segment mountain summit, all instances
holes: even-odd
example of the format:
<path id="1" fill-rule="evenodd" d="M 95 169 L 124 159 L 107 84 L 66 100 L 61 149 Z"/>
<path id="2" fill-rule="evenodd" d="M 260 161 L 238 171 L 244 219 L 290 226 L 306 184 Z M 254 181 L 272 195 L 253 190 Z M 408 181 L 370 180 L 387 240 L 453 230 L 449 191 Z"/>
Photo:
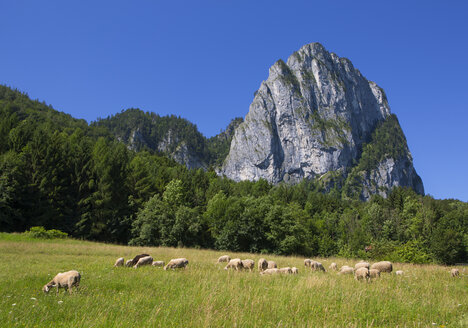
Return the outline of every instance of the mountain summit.
<path id="1" fill-rule="evenodd" d="M 228 155 L 220 172 L 235 181 L 265 179 L 271 183 L 288 182 L 294 183 L 304 179 L 327 179 L 330 175 L 343 177 L 340 185 L 350 195 L 355 195 L 364 200 L 376 193 L 386 196 L 394 186 L 408 186 L 423 195 L 424 187 L 413 166 L 406 140 L 395 115 L 391 114 L 385 93 L 376 83 L 367 80 L 353 65 L 350 60 L 329 52 L 319 43 L 310 43 L 291 55 L 286 62 L 279 60 L 269 69 L 269 78 L 261 83 L 243 123 L 236 129 Z"/>

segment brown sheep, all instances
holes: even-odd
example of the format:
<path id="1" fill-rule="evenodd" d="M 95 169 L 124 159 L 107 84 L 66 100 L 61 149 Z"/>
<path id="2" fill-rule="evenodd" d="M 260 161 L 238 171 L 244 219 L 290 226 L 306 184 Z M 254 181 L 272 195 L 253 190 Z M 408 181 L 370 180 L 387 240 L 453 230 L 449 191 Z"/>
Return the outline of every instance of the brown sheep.
<path id="1" fill-rule="evenodd" d="M 255 265 L 254 261 L 250 259 L 245 259 L 247 260 L 242 260 L 242 264 L 243 268 L 247 270 L 248 269 L 249 271 L 253 271 Z"/>
<path id="2" fill-rule="evenodd" d="M 382 273 L 383 272 L 388 272 L 388 273 L 392 272 L 393 268 L 393 266 L 391 262 L 387 261 L 382 261 L 380 262 L 375 263 L 369 268 L 378 270 Z"/>
<path id="3" fill-rule="evenodd" d="M 263 258 L 261 258 L 258 262 L 258 269 L 260 272 L 266 270 L 268 267 L 268 262 Z"/>
<path id="4" fill-rule="evenodd" d="M 60 293 L 59 292 L 59 288 L 64 288 L 69 291 L 70 294 L 72 294 L 72 287 L 78 287 L 80 282 L 81 276 L 79 272 L 75 270 L 73 270 L 66 272 L 62 273 L 58 273 L 52 280 L 43 287 L 43 292 L 48 293 L 52 287 L 56 287 L 56 294 Z"/>
<path id="5" fill-rule="evenodd" d="M 370 268 L 369 273 L 370 278 L 376 278 L 380 277 L 380 271 L 376 269 L 371 269 Z"/>
<path id="6" fill-rule="evenodd" d="M 355 278 L 356 280 L 360 280 L 364 279 L 367 281 L 368 281 L 370 277 L 369 271 L 370 270 L 365 267 L 361 267 L 357 269 L 356 268 L 355 274 Z"/>
<path id="7" fill-rule="evenodd" d="M 243 269 L 242 259 L 237 258 L 229 261 L 229 262 L 224 269 L 224 270 L 233 269 L 237 271 L 239 271 Z"/>
<path id="8" fill-rule="evenodd" d="M 277 266 L 276 262 L 272 261 L 268 261 L 267 264 L 268 262 L 268 269 L 278 268 L 277 267 Z"/>
<path id="9" fill-rule="evenodd" d="M 460 274 L 459 270 L 457 268 L 453 268 L 451 271 L 451 276 L 454 277 L 458 277 Z"/>
<path id="10" fill-rule="evenodd" d="M 177 259 L 171 259 L 168 264 L 164 267 L 164 270 L 171 269 L 182 268 L 186 269 L 187 266 L 189 262 L 186 258 L 179 258 Z"/>
<path id="11" fill-rule="evenodd" d="M 220 257 L 219 257 L 217 261 L 217 263 L 225 262 L 229 262 L 231 259 L 229 255 L 224 255 Z"/>

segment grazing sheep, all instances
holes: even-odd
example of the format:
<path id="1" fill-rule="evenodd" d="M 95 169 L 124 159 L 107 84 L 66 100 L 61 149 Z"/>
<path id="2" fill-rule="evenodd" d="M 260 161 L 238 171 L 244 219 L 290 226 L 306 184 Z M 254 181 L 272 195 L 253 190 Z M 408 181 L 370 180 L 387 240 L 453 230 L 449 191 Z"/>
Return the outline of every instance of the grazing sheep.
<path id="1" fill-rule="evenodd" d="M 133 259 L 130 259 L 126 261 L 125 266 L 127 267 L 131 267 L 132 265 Z"/>
<path id="2" fill-rule="evenodd" d="M 220 257 L 219 257 L 217 261 L 217 263 L 225 262 L 229 262 L 231 259 L 229 255 L 224 255 Z"/>
<path id="3" fill-rule="evenodd" d="M 280 272 L 281 271 L 277 268 L 270 268 L 265 270 L 259 273 L 262 275 L 266 275 L 279 274 Z"/>
<path id="4" fill-rule="evenodd" d="M 326 271 L 322 264 L 322 263 L 316 261 L 312 261 L 311 266 L 310 266 L 312 271 L 321 271 L 325 272 Z"/>
<path id="5" fill-rule="evenodd" d="M 153 261 L 152 266 L 160 267 L 164 267 L 165 263 L 164 261 Z"/>
<path id="6" fill-rule="evenodd" d="M 382 273 L 383 272 L 392 272 L 393 268 L 392 263 L 388 261 L 383 261 L 375 263 L 369 268 L 378 270 Z"/>
<path id="7" fill-rule="evenodd" d="M 358 268 L 364 267 L 368 269 L 369 271 L 370 265 L 368 262 L 360 261 L 359 263 L 355 264 L 355 270 L 360 269 Z"/>
<path id="8" fill-rule="evenodd" d="M 358 280 L 364 279 L 367 281 L 368 281 L 370 277 L 369 271 L 370 270 L 365 267 L 361 267 L 357 269 L 356 268 L 355 275 L 355 279 Z"/>
<path id="9" fill-rule="evenodd" d="M 403 275 L 403 271 L 401 270 L 399 270 L 394 273 L 397 275 Z"/>
<path id="10" fill-rule="evenodd" d="M 244 269 L 249 269 L 249 271 L 252 271 L 253 270 L 255 265 L 254 261 L 250 259 L 245 259 L 247 260 L 242 260 L 242 265 Z"/>
<path id="11" fill-rule="evenodd" d="M 183 268 L 185 269 L 189 262 L 186 258 L 179 258 L 177 259 L 171 259 L 169 263 L 164 267 L 164 270 L 171 269 L 179 268 Z"/>
<path id="12" fill-rule="evenodd" d="M 138 263 L 139 259 L 150 255 L 148 254 L 140 254 L 136 256 L 132 259 L 132 262 L 128 265 L 130 266 L 134 266 Z"/>
<path id="13" fill-rule="evenodd" d="M 331 270 L 337 271 L 338 269 L 337 264 L 333 262 L 329 267 L 330 271 Z"/>
<path id="14" fill-rule="evenodd" d="M 376 278 L 380 277 L 380 271 L 376 269 L 371 269 L 370 268 L 369 273 L 370 278 Z"/>
<path id="15" fill-rule="evenodd" d="M 59 288 L 63 288 L 68 289 L 69 293 L 72 294 L 72 286 L 78 287 L 80 282 L 81 276 L 79 272 L 75 270 L 73 270 L 66 272 L 62 273 L 58 273 L 52 280 L 43 287 L 43 292 L 48 293 L 52 287 L 56 287 L 56 294 L 60 293 L 59 292 Z"/>
<path id="16" fill-rule="evenodd" d="M 305 267 L 310 267 L 312 262 L 314 262 L 310 259 L 305 259 L 304 262 Z"/>
<path id="17" fill-rule="evenodd" d="M 354 269 L 351 267 L 344 265 L 346 266 L 342 266 L 338 274 L 352 274 L 354 273 Z"/>
<path id="18" fill-rule="evenodd" d="M 115 263 L 114 266 L 114 267 L 123 266 L 124 264 L 124 258 L 122 257 L 120 258 L 118 258 Z"/>
<path id="19" fill-rule="evenodd" d="M 292 274 L 292 271 L 290 267 L 284 267 L 286 268 L 281 268 L 279 269 L 279 273 L 286 274 Z"/>
<path id="20" fill-rule="evenodd" d="M 224 269 L 224 270 L 233 269 L 237 271 L 242 270 L 243 268 L 242 260 L 238 258 L 237 258 L 229 261 L 229 262 Z"/>
<path id="21" fill-rule="evenodd" d="M 258 269 L 260 272 L 266 270 L 268 267 L 268 262 L 263 258 L 261 258 L 258 262 Z"/>
<path id="22" fill-rule="evenodd" d="M 456 277 L 460 275 L 459 269 L 455 268 L 454 267 L 451 271 L 451 275 L 452 277 Z"/>
<path id="23" fill-rule="evenodd" d="M 268 262 L 268 269 L 278 268 L 277 267 L 277 266 L 276 262 L 272 261 L 268 261 L 267 264 Z"/>
<path id="24" fill-rule="evenodd" d="M 298 274 L 298 268 L 294 267 L 291 268 L 292 274 Z"/>
<path id="25" fill-rule="evenodd" d="M 134 266 L 135 269 L 141 266 L 148 265 L 152 265 L 153 261 L 153 258 L 151 256 L 147 256 L 139 259 L 138 261 Z"/>

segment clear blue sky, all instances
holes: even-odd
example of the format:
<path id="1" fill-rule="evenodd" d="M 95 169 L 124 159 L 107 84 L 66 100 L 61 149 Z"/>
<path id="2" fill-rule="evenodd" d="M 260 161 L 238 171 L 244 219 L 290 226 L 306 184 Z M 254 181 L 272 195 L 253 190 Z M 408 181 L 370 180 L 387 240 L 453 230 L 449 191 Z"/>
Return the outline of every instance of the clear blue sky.
<path id="1" fill-rule="evenodd" d="M 340 56 L 349 58 L 362 73 L 385 89 L 393 113 L 397 114 L 407 138 L 417 171 L 423 179 L 426 192 L 437 198 L 457 198 L 468 202 L 468 55 L 468 1 L 259 1 L 255 0 L 171 1 L 142 0 L 136 1 L 30 1 L 16 0 L 0 2 L 0 83 L 9 85 L 76 117 L 92 121 L 130 107 L 136 107 L 161 114 L 177 114 L 195 123 L 203 134 L 211 136 L 224 129 L 232 118 L 246 115 L 254 92 L 268 75 L 268 68 L 279 58 L 285 59 L 304 44 L 317 41 Z"/>

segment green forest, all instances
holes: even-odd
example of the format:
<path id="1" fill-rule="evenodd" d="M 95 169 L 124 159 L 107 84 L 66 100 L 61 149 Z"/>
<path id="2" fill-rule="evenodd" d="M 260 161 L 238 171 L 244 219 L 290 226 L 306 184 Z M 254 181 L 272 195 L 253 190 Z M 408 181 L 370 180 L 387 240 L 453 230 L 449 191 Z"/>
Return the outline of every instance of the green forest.
<path id="1" fill-rule="evenodd" d="M 133 109 L 122 114 L 141 123 L 146 119 L 157 120 L 157 125 L 144 133 L 160 139 L 169 128 L 181 127 L 180 138 L 196 151 L 209 157 L 209 169 L 190 170 L 146 145 L 131 149 L 115 137 L 117 128 L 128 138 L 128 130 L 111 118 L 90 124 L 55 110 L 51 106 L 31 99 L 25 94 L 0 85 L 0 232 L 22 232 L 36 226 L 62 231 L 75 238 L 122 244 L 203 248 L 289 255 L 356 257 L 418 263 L 452 263 L 467 262 L 468 242 L 468 204 L 454 199 L 438 200 L 428 195 L 422 196 L 409 189 L 395 188 L 386 199 L 374 195 L 369 202 L 362 202 L 352 193 L 346 194 L 342 181 L 326 188 L 320 181 L 306 180 L 296 185 L 281 184 L 274 186 L 263 180 L 255 182 L 237 182 L 218 176 L 213 168 L 226 157 L 230 142 L 230 136 L 206 139 L 192 123 L 174 116 L 163 117 Z M 398 124 L 394 116 L 372 135 L 374 140 L 364 147 L 360 169 L 368 170 L 386 154 L 399 157 L 399 133 L 391 133 Z"/>

